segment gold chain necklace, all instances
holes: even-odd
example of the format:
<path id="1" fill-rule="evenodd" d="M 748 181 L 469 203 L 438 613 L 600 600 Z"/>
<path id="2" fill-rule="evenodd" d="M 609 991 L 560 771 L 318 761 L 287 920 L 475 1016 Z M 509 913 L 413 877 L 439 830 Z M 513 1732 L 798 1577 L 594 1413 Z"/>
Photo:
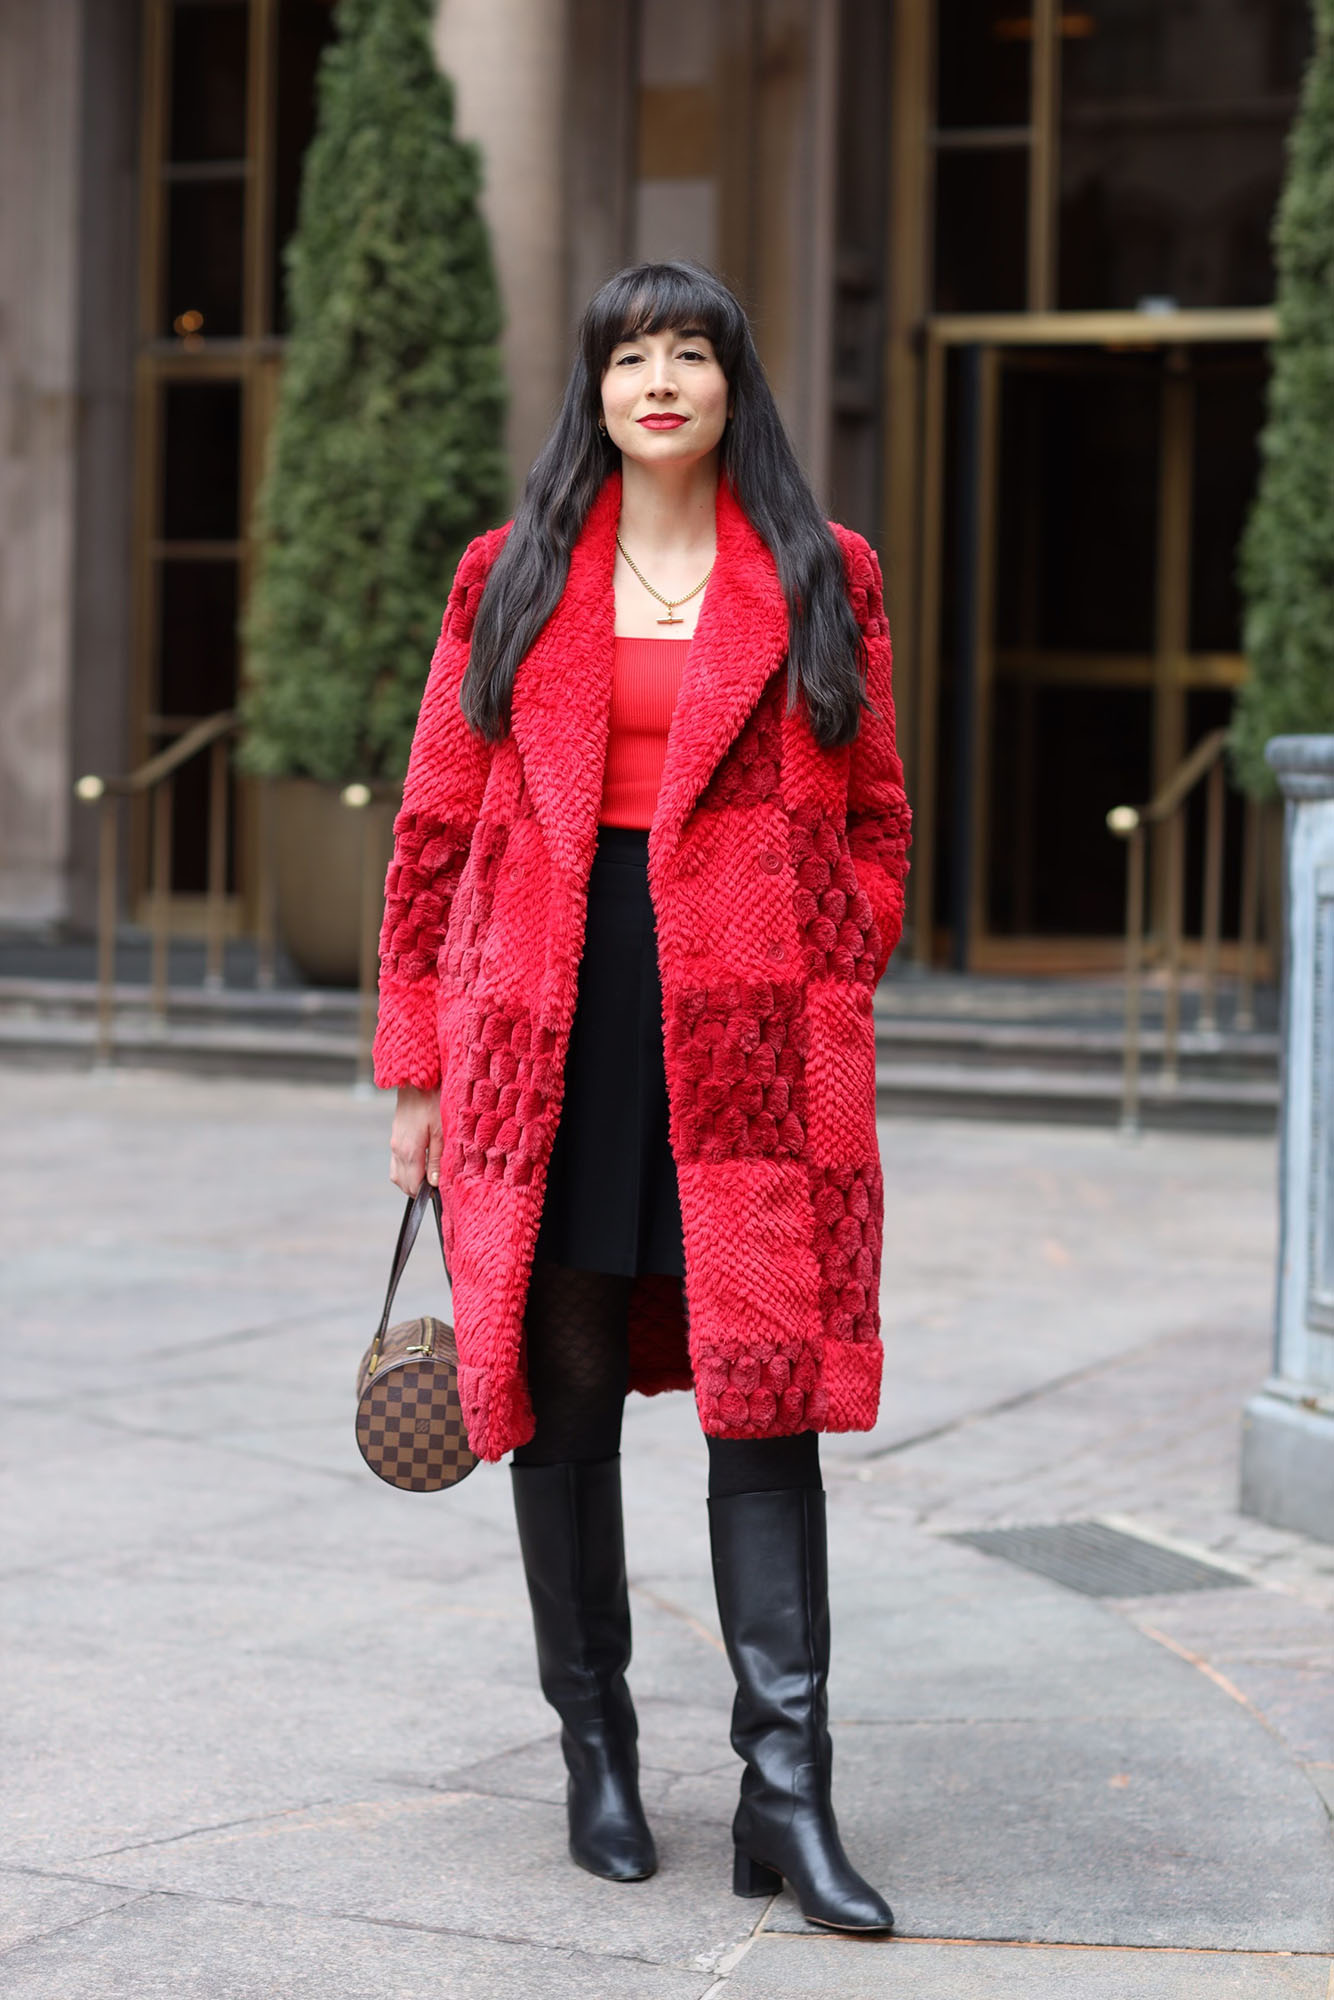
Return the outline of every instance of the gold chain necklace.
<path id="1" fill-rule="evenodd" d="M 659 625 L 678 625 L 685 622 L 672 614 L 677 606 L 689 601 L 703 590 L 712 573 L 713 563 L 702 581 L 683 596 L 675 600 L 669 600 L 651 585 L 629 555 L 622 542 L 618 532 L 616 536 L 617 546 L 638 579 L 653 596 L 667 607 L 669 615 L 656 621 Z"/>

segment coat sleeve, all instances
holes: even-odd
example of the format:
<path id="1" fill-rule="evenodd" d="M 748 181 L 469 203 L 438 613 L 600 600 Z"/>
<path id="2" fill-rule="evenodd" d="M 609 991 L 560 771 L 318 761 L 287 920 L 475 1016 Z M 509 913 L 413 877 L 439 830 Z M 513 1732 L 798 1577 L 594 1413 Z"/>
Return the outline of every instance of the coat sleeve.
<path id="1" fill-rule="evenodd" d="M 875 980 L 878 985 L 902 932 L 911 820 L 895 738 L 895 715 L 892 690 L 892 647 L 883 599 L 883 581 L 878 557 L 869 543 L 854 531 L 839 529 L 850 598 L 865 641 L 867 657 L 866 693 L 879 715 L 863 711 L 859 733 L 850 748 L 847 823 L 849 847 L 861 883 L 871 903 L 880 937 L 880 950 L 875 962 Z"/>
<path id="2" fill-rule="evenodd" d="M 491 757 L 491 746 L 468 727 L 459 705 L 460 688 L 469 657 L 471 631 L 490 564 L 490 535 L 471 542 L 460 560 L 446 606 L 413 737 L 401 808 L 394 819 L 394 848 L 387 875 L 380 943 L 379 1013 L 373 1053 L 374 1079 L 382 1089 L 408 1085 L 430 1090 L 441 1082 L 437 1026 L 437 957 L 479 814 Z"/>

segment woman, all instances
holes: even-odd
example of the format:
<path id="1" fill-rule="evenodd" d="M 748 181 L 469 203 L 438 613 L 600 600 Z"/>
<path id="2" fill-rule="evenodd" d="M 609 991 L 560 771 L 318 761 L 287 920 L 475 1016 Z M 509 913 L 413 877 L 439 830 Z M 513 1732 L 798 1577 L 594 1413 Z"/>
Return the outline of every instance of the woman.
<path id="1" fill-rule="evenodd" d="M 862 537 L 823 521 L 784 433 L 740 304 L 718 279 L 693 264 L 641 264 L 607 281 L 588 306 L 563 404 L 512 522 L 472 542 L 459 563 L 420 711 L 387 884 L 375 1077 L 398 1091 L 391 1178 L 410 1194 L 426 1175 L 441 1186 L 465 1415 L 473 1450 L 493 1461 L 508 1452 L 543 1690 L 562 1720 L 572 1858 L 610 1880 L 641 1880 L 657 1866 L 639 1795 L 618 1451 L 625 1393 L 693 1388 L 708 1445 L 710 1534 L 720 1617 L 737 1685 L 731 1740 L 745 1763 L 734 1833 L 736 1892 L 764 1896 L 789 1880 L 808 1919 L 842 1929 L 888 1931 L 892 1912 L 843 1854 L 831 1802 L 826 1696 L 829 1636 L 819 1432 L 874 1424 L 883 1356 L 877 1330 L 882 1190 L 875 1121 L 873 993 L 900 932 L 910 819 L 894 744 L 889 642 L 876 557 Z"/>

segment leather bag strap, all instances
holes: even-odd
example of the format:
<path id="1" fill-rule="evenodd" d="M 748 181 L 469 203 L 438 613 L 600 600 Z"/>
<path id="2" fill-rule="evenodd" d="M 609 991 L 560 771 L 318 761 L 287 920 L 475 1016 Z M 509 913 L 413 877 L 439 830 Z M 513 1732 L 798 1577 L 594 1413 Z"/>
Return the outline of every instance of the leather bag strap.
<path id="1" fill-rule="evenodd" d="M 408 1198 L 396 1245 L 383 1311 L 369 1357 L 368 1373 L 373 1371 L 378 1362 L 381 1346 L 388 1327 L 396 1293 L 419 1232 L 422 1220 L 428 1205 L 432 1207 L 444 1263 L 443 1227 L 441 1199 L 439 1187 L 424 1179 L 416 1195 Z M 445 1272 L 448 1281 L 450 1276 L 446 1263 Z"/>

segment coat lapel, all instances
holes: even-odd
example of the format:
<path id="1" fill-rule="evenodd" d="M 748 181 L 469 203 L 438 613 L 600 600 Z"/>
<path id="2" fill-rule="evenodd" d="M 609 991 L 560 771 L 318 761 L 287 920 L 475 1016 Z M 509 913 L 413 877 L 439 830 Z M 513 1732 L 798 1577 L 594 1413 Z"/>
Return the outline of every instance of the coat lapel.
<path id="1" fill-rule="evenodd" d="M 591 864 L 605 763 L 614 643 L 614 598 L 612 582 L 620 498 L 620 474 L 610 475 L 594 502 L 571 554 L 566 585 L 557 605 L 516 672 L 511 704 L 512 726 L 534 808 L 553 858 L 567 871 L 582 875 Z"/>
<path id="2" fill-rule="evenodd" d="M 572 551 L 568 579 L 560 601 L 517 671 L 512 698 L 513 728 L 534 807 L 554 858 L 580 877 L 591 867 L 607 752 L 615 622 L 613 579 L 621 490 L 619 470 L 605 480 Z M 788 612 L 772 555 L 724 482 L 719 481 L 715 564 L 702 604 L 670 730 L 659 794 L 649 834 L 649 874 L 655 882 L 678 844 L 687 815 L 754 707 L 765 682 L 787 654 Z"/>
<path id="3" fill-rule="evenodd" d="M 656 883 L 679 842 L 686 817 L 749 716 L 768 678 L 787 655 L 788 611 L 772 554 L 726 485 L 719 480 L 716 525 L 716 558 L 687 660 L 669 735 L 660 787 L 649 835 L 649 877 Z"/>

